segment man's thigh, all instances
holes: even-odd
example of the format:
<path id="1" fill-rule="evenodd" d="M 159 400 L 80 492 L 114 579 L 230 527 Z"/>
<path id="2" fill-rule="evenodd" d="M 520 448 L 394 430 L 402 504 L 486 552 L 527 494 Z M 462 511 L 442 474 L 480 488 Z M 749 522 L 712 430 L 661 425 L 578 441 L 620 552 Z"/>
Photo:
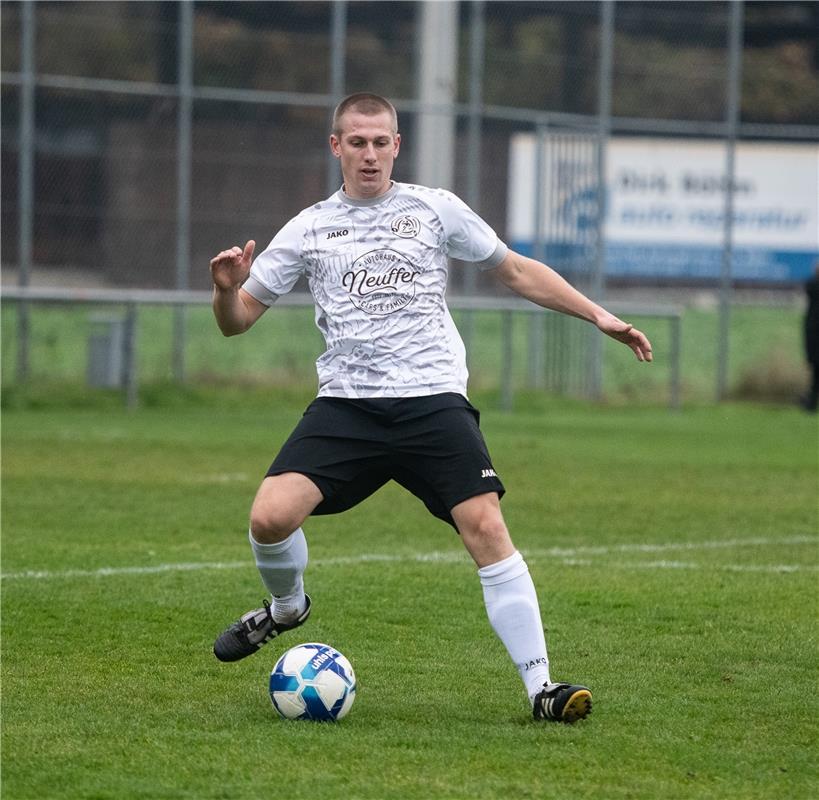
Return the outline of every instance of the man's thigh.
<path id="1" fill-rule="evenodd" d="M 494 469 L 489 452 L 479 428 L 477 412 L 469 406 L 444 409 L 413 421 L 396 444 L 396 480 L 422 499 L 433 514 L 453 523 L 450 512 L 454 506 L 472 497 L 487 493 L 495 493 L 499 498 L 506 491 Z"/>
<path id="2" fill-rule="evenodd" d="M 267 473 L 268 478 L 296 473 L 309 480 L 320 492 L 320 500 L 311 509 L 311 514 L 333 514 L 349 509 L 368 497 L 390 479 L 388 459 L 384 433 L 367 412 L 353 402 L 331 398 L 320 398 L 312 402 L 288 439 L 283 445 Z"/>

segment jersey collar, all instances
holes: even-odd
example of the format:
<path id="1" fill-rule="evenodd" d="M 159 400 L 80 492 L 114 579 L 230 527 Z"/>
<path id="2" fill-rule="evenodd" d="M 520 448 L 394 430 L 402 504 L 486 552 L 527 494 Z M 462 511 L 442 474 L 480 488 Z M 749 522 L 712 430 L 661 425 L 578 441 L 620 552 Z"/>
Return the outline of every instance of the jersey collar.
<path id="1" fill-rule="evenodd" d="M 340 201 L 346 204 L 361 207 L 369 207 L 377 205 L 393 196 L 397 193 L 398 189 L 396 182 L 391 180 L 390 188 L 384 193 L 376 197 L 365 199 L 355 199 L 348 196 L 344 191 L 344 185 L 338 190 L 337 195 Z"/>

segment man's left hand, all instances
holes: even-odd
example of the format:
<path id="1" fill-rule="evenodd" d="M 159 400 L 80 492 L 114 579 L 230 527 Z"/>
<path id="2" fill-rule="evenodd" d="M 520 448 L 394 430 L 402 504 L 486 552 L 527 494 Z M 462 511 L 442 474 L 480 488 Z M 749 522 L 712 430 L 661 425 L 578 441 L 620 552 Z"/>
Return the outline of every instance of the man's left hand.
<path id="1" fill-rule="evenodd" d="M 642 362 L 649 362 L 653 361 L 652 347 L 650 342 L 644 333 L 629 324 L 610 314 L 597 322 L 597 327 L 604 333 L 612 338 L 629 346 L 635 354 L 638 360 Z"/>

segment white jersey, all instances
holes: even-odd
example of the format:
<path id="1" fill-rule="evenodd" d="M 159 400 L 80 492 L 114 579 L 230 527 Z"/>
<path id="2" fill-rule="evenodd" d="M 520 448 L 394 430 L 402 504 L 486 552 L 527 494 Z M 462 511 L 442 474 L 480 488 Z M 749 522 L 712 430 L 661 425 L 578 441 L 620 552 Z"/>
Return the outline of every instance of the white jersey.
<path id="1" fill-rule="evenodd" d="M 386 193 L 374 199 L 354 200 L 341 191 L 302 212 L 285 225 L 254 262 L 244 289 L 261 302 L 271 306 L 279 296 L 290 291 L 301 275 L 305 275 L 315 302 L 317 325 L 324 337 L 327 349 L 317 361 L 319 396 L 353 398 L 426 396 L 450 391 L 466 395 L 467 375 L 465 349 L 445 302 L 449 257 L 476 263 L 485 270 L 499 265 L 508 250 L 490 227 L 455 195 L 447 191 L 395 182 Z"/>

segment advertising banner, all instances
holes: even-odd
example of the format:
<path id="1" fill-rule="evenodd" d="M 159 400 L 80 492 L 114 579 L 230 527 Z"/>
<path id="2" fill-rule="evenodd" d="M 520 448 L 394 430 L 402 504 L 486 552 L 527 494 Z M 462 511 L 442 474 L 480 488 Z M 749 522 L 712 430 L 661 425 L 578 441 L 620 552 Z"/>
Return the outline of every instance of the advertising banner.
<path id="1" fill-rule="evenodd" d="M 610 140 L 607 156 L 606 276 L 654 279 L 717 279 L 721 274 L 726 180 L 724 142 L 709 140 L 616 137 Z M 732 275 L 736 281 L 793 282 L 807 279 L 819 257 L 819 146 L 809 143 L 737 143 L 734 190 Z M 546 188 L 541 199 L 544 217 L 542 223 L 547 253 L 566 251 L 585 228 L 595 224 L 592 215 L 578 216 L 578 209 L 589 209 L 596 194 L 596 182 L 585 158 L 583 165 L 575 164 L 571 150 L 554 148 L 546 137 L 542 159 Z M 534 217 L 536 157 L 534 135 L 518 134 L 511 143 L 507 233 L 513 248 L 531 254 L 537 229 Z M 572 176 L 572 181 L 562 181 L 562 176 Z"/>

